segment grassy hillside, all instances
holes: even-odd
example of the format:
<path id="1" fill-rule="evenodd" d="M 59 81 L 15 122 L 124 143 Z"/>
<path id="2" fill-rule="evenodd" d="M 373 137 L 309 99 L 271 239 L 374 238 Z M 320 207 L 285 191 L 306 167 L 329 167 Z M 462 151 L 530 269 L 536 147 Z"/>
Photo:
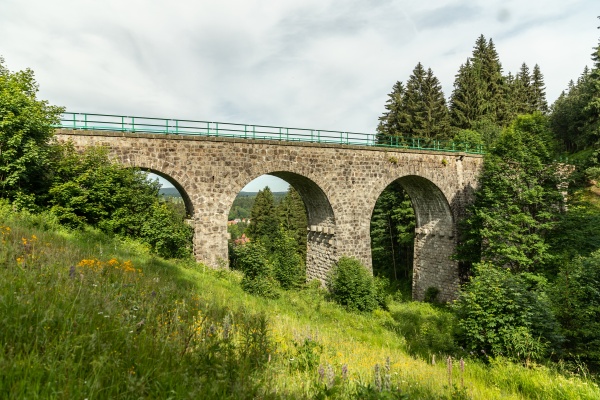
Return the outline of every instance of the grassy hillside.
<path id="1" fill-rule="evenodd" d="M 394 301 L 389 310 L 366 314 L 351 314 L 326 299 L 325 294 L 316 284 L 298 292 L 284 292 L 277 301 L 250 296 L 239 288 L 240 277 L 236 272 L 214 271 L 192 262 L 170 262 L 151 256 L 144 247 L 134 242 L 121 242 L 91 230 L 83 233 L 67 232 L 47 217 L 12 213 L 8 206 L 0 204 L 0 326 L 0 392 L 7 398 L 91 398 L 352 398 L 475 398 L 598 399 L 600 390 L 596 384 L 582 376 L 570 376 L 540 365 L 529 368 L 494 359 L 487 364 L 465 357 L 464 374 L 458 360 L 451 360 L 451 376 L 445 353 L 461 354 L 452 341 L 452 314 L 428 304 Z"/>

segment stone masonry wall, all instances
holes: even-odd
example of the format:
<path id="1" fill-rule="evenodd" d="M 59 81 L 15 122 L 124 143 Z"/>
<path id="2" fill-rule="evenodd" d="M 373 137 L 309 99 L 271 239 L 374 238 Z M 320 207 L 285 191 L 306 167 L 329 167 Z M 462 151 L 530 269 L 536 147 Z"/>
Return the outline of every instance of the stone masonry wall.
<path id="1" fill-rule="evenodd" d="M 271 174 L 287 181 L 297 190 L 305 203 L 308 217 L 307 274 L 312 278 L 324 279 L 333 262 L 343 255 L 354 256 L 371 269 L 370 222 L 375 202 L 383 190 L 398 178 L 411 197 L 417 217 L 413 287 L 413 296 L 420 300 L 428 286 L 438 287 L 440 298 L 446 300 L 453 298 L 458 284 L 457 264 L 449 259 L 456 244 L 456 224 L 470 200 L 482 165 L 482 157 L 456 153 L 424 152 L 379 148 L 223 138 L 126 133 L 118 132 L 57 130 L 59 140 L 72 140 L 78 149 L 93 145 L 109 146 L 111 155 L 124 164 L 150 170 L 170 179 L 183 194 L 195 227 L 194 252 L 198 260 L 214 267 L 227 258 L 227 215 L 236 196 L 247 183 L 264 174 Z"/>

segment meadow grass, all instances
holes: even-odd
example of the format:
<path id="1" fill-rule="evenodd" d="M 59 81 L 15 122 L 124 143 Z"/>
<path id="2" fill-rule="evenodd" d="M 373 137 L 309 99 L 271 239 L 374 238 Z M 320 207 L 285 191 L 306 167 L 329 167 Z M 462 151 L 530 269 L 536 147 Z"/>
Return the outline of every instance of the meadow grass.
<path id="1" fill-rule="evenodd" d="M 0 372 L 0 392 L 7 398 L 78 398 L 97 399 L 112 398 L 398 398 L 431 399 L 449 398 L 600 399 L 600 389 L 592 380 L 537 365 L 528 368 L 498 359 L 486 363 L 466 357 L 463 371 L 458 359 L 447 360 L 448 353 L 462 355 L 452 340 L 453 316 L 443 308 L 421 303 L 392 302 L 389 310 L 365 314 L 348 312 L 327 300 L 326 292 L 314 283 L 299 291 L 282 292 L 279 300 L 265 299 L 249 295 L 240 288 L 240 273 L 214 270 L 190 261 L 171 262 L 152 256 L 144 246 L 132 241 L 122 241 L 91 230 L 79 232 L 64 231 L 50 216 L 13 213 L 7 205 L 0 205 Z"/>

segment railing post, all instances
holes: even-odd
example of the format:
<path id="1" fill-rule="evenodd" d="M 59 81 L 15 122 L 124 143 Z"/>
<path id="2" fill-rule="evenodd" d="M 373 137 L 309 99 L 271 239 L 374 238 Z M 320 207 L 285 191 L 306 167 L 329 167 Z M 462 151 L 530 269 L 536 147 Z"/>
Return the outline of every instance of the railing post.
<path id="1" fill-rule="evenodd" d="M 178 128 L 178 120 L 175 120 L 175 134 L 178 134 L 179 133 Z"/>
<path id="2" fill-rule="evenodd" d="M 121 116 L 121 131 L 125 131 L 125 121 L 124 123 L 125 116 Z"/>
<path id="3" fill-rule="evenodd" d="M 76 129 L 76 113 L 73 113 L 73 129 Z"/>
<path id="4" fill-rule="evenodd" d="M 131 117 L 131 131 L 134 132 L 135 132 L 135 117 Z"/>
<path id="5" fill-rule="evenodd" d="M 216 137 L 220 136 L 219 135 L 219 132 L 218 123 L 219 122 L 215 123 L 215 127 Z"/>
<path id="6" fill-rule="evenodd" d="M 84 129 L 87 130 L 87 114 L 88 113 L 84 114 Z"/>

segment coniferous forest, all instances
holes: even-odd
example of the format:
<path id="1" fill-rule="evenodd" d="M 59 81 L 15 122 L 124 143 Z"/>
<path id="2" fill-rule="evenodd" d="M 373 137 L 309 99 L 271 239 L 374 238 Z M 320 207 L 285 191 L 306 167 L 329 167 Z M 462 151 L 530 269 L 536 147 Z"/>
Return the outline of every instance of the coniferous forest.
<path id="1" fill-rule="evenodd" d="M 522 64 L 518 71 L 505 71 L 493 40 L 481 35 L 456 73 L 452 93 L 445 94 L 432 69 L 418 61 L 405 80 L 393 84 L 376 129 L 380 144 L 393 138 L 448 139 L 485 148 L 484 167 L 472 202 L 459 226 L 458 248 L 454 257 L 460 266 L 461 288 L 456 301 L 444 305 L 437 301 L 435 288 L 428 289 L 425 303 L 411 302 L 411 288 L 415 219 L 410 197 L 397 181 L 388 186 L 378 199 L 371 218 L 372 274 L 354 258 L 342 257 L 332 268 L 327 282 L 307 282 L 305 269 L 307 216 L 301 196 L 292 188 L 277 199 L 268 187 L 251 199 L 241 197 L 231 206 L 230 219 L 246 219 L 230 226 L 229 260 L 221 260 L 224 268 L 213 270 L 193 260 L 192 229 L 186 222 L 187 212 L 182 205 L 159 195 L 159 184 L 148 180 L 145 172 L 121 166 L 111 160 L 106 149 L 99 147 L 77 153 L 71 143 L 58 143 L 52 135 L 62 109 L 37 98 L 38 85 L 31 70 L 11 72 L 0 58 L 0 322 L 0 392 L 7 398 L 347 398 L 378 399 L 599 398 L 600 350 L 600 44 L 590 44 L 592 65 L 582 68 L 552 105 L 546 99 L 543 66 Z"/>

